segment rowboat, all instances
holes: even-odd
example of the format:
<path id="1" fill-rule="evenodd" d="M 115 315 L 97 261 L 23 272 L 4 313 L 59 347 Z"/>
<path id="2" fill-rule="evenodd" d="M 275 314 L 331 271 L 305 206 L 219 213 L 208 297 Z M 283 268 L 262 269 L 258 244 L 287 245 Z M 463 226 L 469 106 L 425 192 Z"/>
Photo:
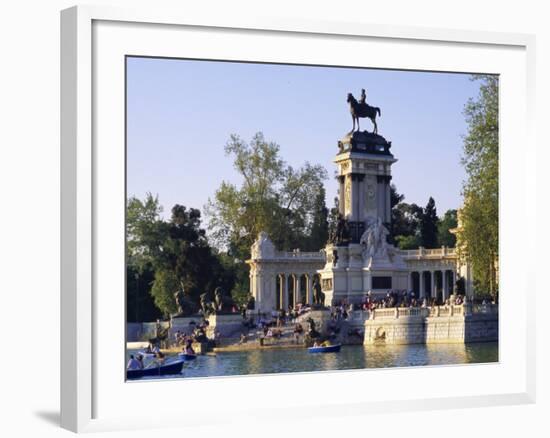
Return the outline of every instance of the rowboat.
<path id="1" fill-rule="evenodd" d="M 309 347 L 307 352 L 312 353 L 326 353 L 339 352 L 341 348 L 341 344 L 338 344 L 334 345 L 327 346 Z"/>
<path id="2" fill-rule="evenodd" d="M 159 365 L 148 368 L 136 370 L 127 370 L 127 379 L 135 379 L 147 376 L 154 376 L 175 375 L 181 373 L 184 362 L 182 359 L 177 361 L 171 362 L 163 365 Z"/>
<path id="3" fill-rule="evenodd" d="M 146 358 L 149 358 L 154 357 L 157 355 L 153 352 L 146 352 L 145 350 L 141 350 L 136 354 L 141 355 Z"/>
<path id="4" fill-rule="evenodd" d="M 191 361 L 196 359 L 198 355 L 194 354 L 189 354 L 181 352 L 181 353 L 178 354 L 179 358 L 185 362 Z"/>

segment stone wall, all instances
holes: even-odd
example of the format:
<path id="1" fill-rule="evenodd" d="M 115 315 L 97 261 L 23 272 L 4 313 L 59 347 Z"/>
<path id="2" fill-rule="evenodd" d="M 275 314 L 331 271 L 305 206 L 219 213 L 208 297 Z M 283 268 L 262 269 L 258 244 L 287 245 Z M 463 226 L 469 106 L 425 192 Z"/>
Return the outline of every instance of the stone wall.
<path id="1" fill-rule="evenodd" d="M 129 342 L 147 341 L 152 338 L 156 336 L 156 322 L 145 322 L 141 323 L 126 323 L 126 341 Z M 162 328 L 167 328 L 169 325 L 169 323 L 164 321 L 160 323 Z"/>
<path id="2" fill-rule="evenodd" d="M 458 343 L 498 341 L 498 313 L 484 313 L 437 316 L 433 315 L 428 316 L 420 311 L 420 314 L 389 318 L 369 319 L 365 321 L 364 345 L 369 345 L 378 343 L 395 344 L 440 343 Z"/>

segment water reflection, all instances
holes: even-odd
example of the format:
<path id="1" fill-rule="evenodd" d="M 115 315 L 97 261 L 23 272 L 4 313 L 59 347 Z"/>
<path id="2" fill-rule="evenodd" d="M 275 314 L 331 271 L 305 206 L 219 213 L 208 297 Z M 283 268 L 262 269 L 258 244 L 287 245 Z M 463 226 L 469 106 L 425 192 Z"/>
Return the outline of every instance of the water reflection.
<path id="1" fill-rule="evenodd" d="M 221 353 L 214 355 L 199 356 L 195 361 L 185 364 L 182 377 L 202 377 L 232 375 L 261 374 L 353 369 L 397 367 L 454 364 L 485 363 L 498 361 L 498 343 L 480 343 L 476 344 L 387 345 L 363 346 L 343 346 L 340 353 L 310 354 L 305 348 L 272 350 L 256 350 L 243 352 Z M 128 355 L 134 351 L 127 351 Z"/>

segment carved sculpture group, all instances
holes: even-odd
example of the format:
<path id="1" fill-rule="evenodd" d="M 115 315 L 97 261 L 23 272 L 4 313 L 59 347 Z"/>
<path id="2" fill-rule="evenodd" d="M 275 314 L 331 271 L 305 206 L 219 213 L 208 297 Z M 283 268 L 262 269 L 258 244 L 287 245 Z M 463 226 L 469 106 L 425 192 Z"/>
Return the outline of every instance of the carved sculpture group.
<path id="1" fill-rule="evenodd" d="M 372 220 L 371 220 L 360 239 L 360 243 L 363 248 L 363 257 L 366 258 L 376 256 L 374 255 L 379 255 L 383 257 L 387 255 L 388 248 L 387 237 L 389 232 L 382 222 L 381 218 L 377 218 Z"/>
<path id="2" fill-rule="evenodd" d="M 347 244 L 350 240 L 350 232 L 349 225 L 346 219 L 339 213 L 337 222 L 335 228 L 330 231 L 329 238 L 330 243 L 337 245 Z"/>
<path id="3" fill-rule="evenodd" d="M 226 292 L 220 287 L 216 287 L 214 291 L 214 299 L 211 299 L 210 293 L 206 292 L 200 295 L 199 305 L 196 304 L 185 290 L 185 289 L 182 283 L 179 290 L 174 293 L 174 297 L 177 308 L 177 314 L 173 315 L 173 317 L 183 317 L 195 315 L 200 311 L 205 316 L 213 313 L 220 314 L 233 312 L 235 307 L 235 303 L 231 296 L 230 292 Z"/>

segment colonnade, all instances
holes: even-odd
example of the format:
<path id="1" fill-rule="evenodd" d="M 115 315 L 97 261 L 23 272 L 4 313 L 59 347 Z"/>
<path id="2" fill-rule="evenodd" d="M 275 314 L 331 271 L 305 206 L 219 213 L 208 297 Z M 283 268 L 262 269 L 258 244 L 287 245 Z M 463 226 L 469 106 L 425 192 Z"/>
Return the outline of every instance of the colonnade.
<path id="1" fill-rule="evenodd" d="M 453 293 L 455 292 L 456 274 L 454 270 L 450 269 L 433 269 L 431 270 L 415 270 L 410 272 L 409 279 L 410 289 L 414 291 L 419 298 L 436 298 L 442 301 L 449 297 Z"/>
<path id="2" fill-rule="evenodd" d="M 277 289 L 276 308 L 279 309 L 287 309 L 290 307 L 295 307 L 298 303 L 307 304 L 313 304 L 313 281 L 316 276 L 318 281 L 320 282 L 319 275 L 313 272 L 309 272 L 307 273 L 280 273 L 276 274 Z"/>

